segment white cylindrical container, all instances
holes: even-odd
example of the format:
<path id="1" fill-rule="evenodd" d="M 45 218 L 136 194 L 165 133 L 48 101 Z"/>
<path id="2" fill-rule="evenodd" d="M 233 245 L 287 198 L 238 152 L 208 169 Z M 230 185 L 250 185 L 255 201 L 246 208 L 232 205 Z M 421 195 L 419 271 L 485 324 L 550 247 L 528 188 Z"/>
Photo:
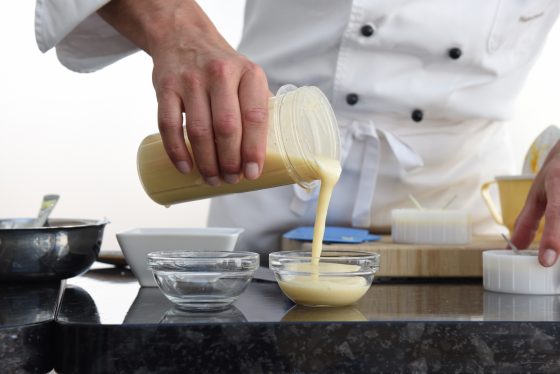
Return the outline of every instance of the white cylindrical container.
<path id="1" fill-rule="evenodd" d="M 543 295 L 560 294 L 560 261 L 551 267 L 544 267 L 538 262 L 537 250 L 524 250 L 518 255 L 511 250 L 489 250 L 483 252 L 483 284 L 485 289 L 491 291 L 509 293 Z"/>
<path id="2" fill-rule="evenodd" d="M 471 240 L 471 219 L 469 214 L 465 211 L 459 210 L 427 209 L 423 210 L 419 209 L 397 209 L 392 211 L 392 241 L 398 243 L 423 244 L 468 244 Z"/>

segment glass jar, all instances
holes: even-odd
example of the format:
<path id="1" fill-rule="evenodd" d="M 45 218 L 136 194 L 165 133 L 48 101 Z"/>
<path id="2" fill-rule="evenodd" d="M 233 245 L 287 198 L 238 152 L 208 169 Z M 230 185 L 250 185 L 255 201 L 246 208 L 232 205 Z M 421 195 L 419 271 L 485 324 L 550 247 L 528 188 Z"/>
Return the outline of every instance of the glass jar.
<path id="1" fill-rule="evenodd" d="M 147 136 L 139 146 L 137 157 L 138 173 L 145 192 L 157 203 L 166 206 L 220 195 L 250 191 L 297 183 L 306 189 L 312 187 L 320 177 L 316 158 L 340 159 L 340 140 L 336 118 L 328 100 L 318 88 L 305 86 L 278 95 L 269 99 L 269 124 L 266 155 L 261 176 L 256 180 L 241 179 L 237 184 L 222 184 L 218 186 L 211 186 L 205 183 L 196 166 L 186 175 L 179 172 L 167 156 L 160 135 L 156 134 Z M 186 146 L 190 149 L 190 145 L 185 135 Z"/>

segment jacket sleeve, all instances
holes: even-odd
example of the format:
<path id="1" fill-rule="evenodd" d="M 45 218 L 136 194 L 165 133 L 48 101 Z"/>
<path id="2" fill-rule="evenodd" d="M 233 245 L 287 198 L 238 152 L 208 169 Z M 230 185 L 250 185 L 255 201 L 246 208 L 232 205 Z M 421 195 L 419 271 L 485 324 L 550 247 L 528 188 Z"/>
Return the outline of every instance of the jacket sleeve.
<path id="1" fill-rule="evenodd" d="M 71 70 L 78 72 L 92 72 L 100 69 L 138 50 L 135 45 L 119 33 L 99 16 L 96 11 L 111 0 L 37 0 L 35 12 L 35 33 L 38 46 L 41 51 L 46 52 L 55 46 L 58 59 L 65 66 Z"/>

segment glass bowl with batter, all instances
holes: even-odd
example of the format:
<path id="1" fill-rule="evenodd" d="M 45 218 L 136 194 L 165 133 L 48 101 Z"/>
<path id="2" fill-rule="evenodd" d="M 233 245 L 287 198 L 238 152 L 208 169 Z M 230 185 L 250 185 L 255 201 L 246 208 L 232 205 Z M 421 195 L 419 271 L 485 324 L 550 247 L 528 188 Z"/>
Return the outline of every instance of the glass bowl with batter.
<path id="1" fill-rule="evenodd" d="M 290 251 L 274 252 L 269 255 L 269 267 L 273 272 L 283 293 L 295 303 L 306 306 L 321 307 L 337 307 L 351 305 L 358 301 L 368 290 L 379 267 L 379 254 L 375 253 L 356 251 L 334 251 L 324 250 L 318 259 L 313 259 L 310 251 Z"/>
<path id="2" fill-rule="evenodd" d="M 167 298 L 179 309 L 195 311 L 218 310 L 227 308 L 239 297 L 249 284 L 255 271 L 259 265 L 259 254 L 251 252 L 189 251 L 162 251 L 148 253 L 148 266 L 152 271 L 157 285 Z"/>

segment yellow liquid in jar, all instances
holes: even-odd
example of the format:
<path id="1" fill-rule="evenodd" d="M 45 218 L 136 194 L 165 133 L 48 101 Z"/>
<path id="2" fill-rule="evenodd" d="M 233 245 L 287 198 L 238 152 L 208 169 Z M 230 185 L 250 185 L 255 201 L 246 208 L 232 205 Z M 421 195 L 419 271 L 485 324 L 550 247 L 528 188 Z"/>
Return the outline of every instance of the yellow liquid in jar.
<path id="1" fill-rule="evenodd" d="M 138 171 L 144 189 L 151 199 L 162 205 L 169 206 L 177 203 L 196 200 L 215 196 L 249 191 L 268 188 L 296 183 L 286 167 L 282 156 L 275 150 L 267 152 L 261 177 L 256 180 L 249 180 L 242 178 L 238 184 L 229 184 L 223 183 L 219 186 L 211 186 L 206 184 L 195 165 L 192 171 L 185 175 L 177 170 L 169 159 L 165 151 L 159 134 L 154 134 L 145 138 L 139 149 L 137 163 Z M 304 180 L 312 181 L 318 178 L 306 160 L 291 158 L 290 162 Z M 187 139 L 185 140 L 190 151 L 190 145 Z"/>

